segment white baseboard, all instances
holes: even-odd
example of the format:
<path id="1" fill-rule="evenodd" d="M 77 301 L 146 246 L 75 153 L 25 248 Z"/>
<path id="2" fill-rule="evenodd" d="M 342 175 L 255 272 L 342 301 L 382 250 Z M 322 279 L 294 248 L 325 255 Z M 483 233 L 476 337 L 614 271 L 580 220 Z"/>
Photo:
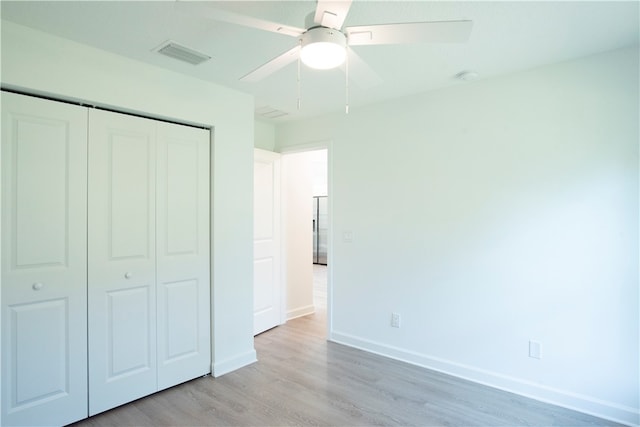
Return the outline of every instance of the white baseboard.
<path id="1" fill-rule="evenodd" d="M 217 377 L 221 376 L 225 374 L 236 370 L 243 367 L 251 364 L 257 362 L 257 357 L 255 349 L 231 358 L 218 362 L 214 362 L 212 365 L 212 376 Z"/>
<path id="2" fill-rule="evenodd" d="M 527 397 L 537 400 L 631 426 L 638 426 L 640 422 L 640 410 L 591 397 L 540 385 L 520 379 L 437 358 L 353 336 L 349 334 L 332 331 L 329 335 L 329 341 L 345 345 L 440 372 L 460 378 Z"/>
<path id="3" fill-rule="evenodd" d="M 287 311 L 287 320 L 291 320 L 300 317 L 315 313 L 315 306 L 313 305 L 309 305 L 307 306 L 306 306 L 291 310 Z"/>

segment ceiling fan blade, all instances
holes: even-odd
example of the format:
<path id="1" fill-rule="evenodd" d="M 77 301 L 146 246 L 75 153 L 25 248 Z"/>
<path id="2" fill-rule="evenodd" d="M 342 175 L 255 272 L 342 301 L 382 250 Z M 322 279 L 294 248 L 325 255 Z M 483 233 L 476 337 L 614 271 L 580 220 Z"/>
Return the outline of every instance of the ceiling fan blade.
<path id="1" fill-rule="evenodd" d="M 341 66 L 342 71 L 347 72 L 349 80 L 353 82 L 357 86 L 362 89 L 368 89 L 378 85 L 383 82 L 382 78 L 352 49 L 348 48 L 348 57 L 347 59 L 348 63 Z M 346 69 L 348 66 L 348 72 Z"/>
<path id="2" fill-rule="evenodd" d="M 319 25 L 335 29 L 341 29 L 350 8 L 352 0 L 317 0 L 317 6 L 314 18 L 314 22 Z"/>
<path id="3" fill-rule="evenodd" d="M 239 79 L 241 81 L 253 83 L 261 80 L 271 74 L 279 70 L 297 59 L 299 55 L 300 46 L 298 45 L 266 63 Z"/>
<path id="4" fill-rule="evenodd" d="M 346 27 L 345 32 L 347 35 L 347 41 L 350 46 L 363 45 L 397 44 L 427 42 L 446 43 L 466 42 L 469 38 L 473 24 L 471 20 L 463 20 L 459 21 L 422 22 L 414 23 L 388 24 L 377 25 Z"/>
<path id="5" fill-rule="evenodd" d="M 294 27 L 244 15 L 211 7 L 207 2 L 188 2 L 180 0 L 175 2 L 175 8 L 191 15 L 197 14 L 212 20 L 216 21 L 229 23 L 251 28 L 262 30 L 294 37 L 298 37 L 306 31 L 305 29 Z"/>

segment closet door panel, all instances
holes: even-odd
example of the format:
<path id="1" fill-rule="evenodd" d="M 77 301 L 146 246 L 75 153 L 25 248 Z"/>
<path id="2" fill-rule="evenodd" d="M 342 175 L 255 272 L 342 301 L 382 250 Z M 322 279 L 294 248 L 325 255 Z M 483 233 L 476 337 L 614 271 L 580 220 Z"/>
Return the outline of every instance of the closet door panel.
<path id="1" fill-rule="evenodd" d="M 111 260 L 147 260 L 152 259 L 153 252 L 152 244 L 153 224 L 150 220 L 154 213 L 153 196 L 152 190 L 154 184 L 153 179 L 154 165 L 152 164 L 154 147 L 151 134 L 137 135 L 126 134 L 113 131 L 110 137 L 108 150 L 109 162 L 107 173 L 109 181 L 109 192 L 108 209 L 110 223 L 108 233 L 110 256 Z"/>
<path id="2" fill-rule="evenodd" d="M 80 107 L 4 92 L 2 98 L 2 314 L 2 425 L 26 425 L 67 424 L 87 416 L 86 246 L 86 199 L 87 109 Z"/>
<path id="3" fill-rule="evenodd" d="M 210 372 L 210 324 L 209 231 L 209 131 L 165 123 L 158 123 L 157 215 L 158 345 L 158 389 L 166 388 Z"/>
<path id="4" fill-rule="evenodd" d="M 157 391 L 156 368 L 156 328 L 155 225 L 156 123 L 150 120 L 92 109 L 89 122 L 89 314 L 89 413 L 92 415 Z"/>

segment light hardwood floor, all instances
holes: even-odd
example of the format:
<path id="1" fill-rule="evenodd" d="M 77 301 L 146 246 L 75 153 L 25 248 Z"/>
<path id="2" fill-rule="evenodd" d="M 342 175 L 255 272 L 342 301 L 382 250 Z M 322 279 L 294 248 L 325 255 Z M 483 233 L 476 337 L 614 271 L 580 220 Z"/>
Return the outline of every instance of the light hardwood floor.
<path id="1" fill-rule="evenodd" d="M 255 342 L 259 362 L 218 378 L 206 377 L 197 379 L 112 410 L 76 424 L 82 426 L 301 426 L 321 425 L 344 426 L 376 425 L 427 426 L 614 426 L 618 424 L 536 401 L 326 341 L 325 336 L 326 320 L 322 303 L 322 292 L 316 292 L 320 307 L 316 314 L 297 319 L 257 336 Z"/>

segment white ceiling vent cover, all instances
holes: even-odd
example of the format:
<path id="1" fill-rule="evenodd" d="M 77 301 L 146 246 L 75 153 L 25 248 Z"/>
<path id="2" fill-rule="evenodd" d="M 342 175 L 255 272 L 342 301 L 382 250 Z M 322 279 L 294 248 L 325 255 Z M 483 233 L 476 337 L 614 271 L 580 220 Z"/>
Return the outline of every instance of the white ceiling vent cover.
<path id="1" fill-rule="evenodd" d="M 159 53 L 170 57 L 193 65 L 197 65 L 210 59 L 212 57 L 181 45 L 173 41 L 167 41 L 155 50 Z"/>
<path id="2" fill-rule="evenodd" d="M 255 115 L 260 116 L 266 118 L 273 119 L 282 117 L 288 115 L 288 113 L 284 111 L 276 109 L 272 107 L 268 106 L 262 106 L 264 107 L 260 107 L 255 110 Z"/>

